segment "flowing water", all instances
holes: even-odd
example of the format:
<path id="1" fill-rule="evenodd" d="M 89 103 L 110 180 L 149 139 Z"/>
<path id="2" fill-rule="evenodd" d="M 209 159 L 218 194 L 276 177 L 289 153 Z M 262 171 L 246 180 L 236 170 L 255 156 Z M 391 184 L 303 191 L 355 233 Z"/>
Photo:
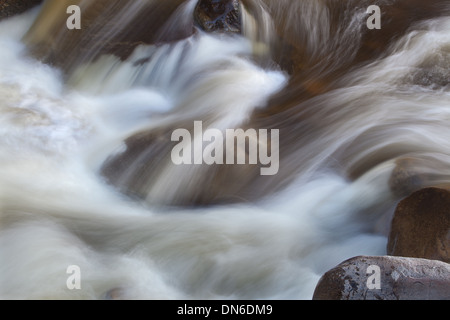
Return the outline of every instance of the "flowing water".
<path id="1" fill-rule="evenodd" d="M 387 231 L 390 218 L 401 196 L 392 191 L 392 172 L 402 158 L 413 172 L 426 177 L 412 187 L 448 184 L 450 177 L 450 12 L 445 0 L 426 3 L 398 1 L 377 1 L 392 9 L 410 8 L 411 16 L 397 15 L 395 10 L 388 11 L 389 24 L 374 39 L 367 35 L 365 10 L 371 2 L 309 1 L 248 1 L 243 16 L 243 35 L 207 34 L 198 31 L 178 36 L 192 20 L 195 1 L 173 1 L 177 5 L 156 35 L 157 45 L 139 45 L 122 58 L 104 53 L 92 43 L 109 39 L 137 27 L 144 2 L 133 2 L 121 7 L 114 1 L 103 11 L 110 19 L 102 38 L 65 37 L 52 29 L 50 16 L 57 17 L 55 1 L 16 17 L 0 22 L 0 260 L 0 297 L 7 299 L 103 299 L 116 294 L 125 299 L 310 299 L 322 274 L 344 260 L 359 255 L 386 255 Z M 191 128 L 195 121 L 203 121 L 205 126 L 222 130 L 237 128 L 280 129 L 280 173 L 272 177 L 259 177 L 259 166 L 175 166 L 170 159 L 171 133 L 178 128 Z M 34 58 L 26 43 L 41 41 L 51 33 L 53 53 L 43 52 L 44 60 Z M 81 269 L 81 290 L 67 289 L 68 267 L 76 265 Z M 87 51 L 76 51 L 82 41 L 89 43 Z M 287 45 L 283 47 L 277 39 L 281 33 Z M 54 66 L 46 63 L 51 55 L 57 61 Z"/>

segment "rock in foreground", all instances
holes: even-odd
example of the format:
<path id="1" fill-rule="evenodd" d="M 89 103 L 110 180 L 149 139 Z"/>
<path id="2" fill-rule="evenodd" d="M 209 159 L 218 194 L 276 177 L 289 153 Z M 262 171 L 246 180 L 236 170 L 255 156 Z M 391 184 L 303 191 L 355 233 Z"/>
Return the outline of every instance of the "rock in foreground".
<path id="1" fill-rule="evenodd" d="M 370 257 L 360 256 L 344 262 L 324 275 L 319 282 L 314 293 L 314 300 L 450 300 L 450 265 L 443 262 L 423 259 L 390 257 Z"/>
<path id="2" fill-rule="evenodd" d="M 389 255 L 396 256 L 420 258 L 444 261 L 450 264 L 450 191 L 434 188 L 428 188 L 416 192 L 401 202 L 398 206 L 393 219 L 388 245 L 387 251 Z"/>

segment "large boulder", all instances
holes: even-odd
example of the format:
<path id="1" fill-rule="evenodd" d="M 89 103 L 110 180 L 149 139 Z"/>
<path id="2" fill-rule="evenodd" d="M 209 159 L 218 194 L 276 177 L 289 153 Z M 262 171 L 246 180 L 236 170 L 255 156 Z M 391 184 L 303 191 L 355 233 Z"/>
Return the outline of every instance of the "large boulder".
<path id="1" fill-rule="evenodd" d="M 439 260 L 450 263 L 450 191 L 436 188 L 427 188 L 414 193 L 399 204 L 394 215 L 387 249 L 389 255 Z"/>
<path id="2" fill-rule="evenodd" d="M 0 20 L 14 15 L 23 13 L 24 12 L 41 3 L 43 1 L 41 0 L 0 0 Z"/>
<path id="3" fill-rule="evenodd" d="M 313 300 L 450 300 L 450 265 L 445 262 L 422 259 L 391 257 L 370 257 L 362 256 L 348 260 L 326 273 L 319 282 L 314 293 Z"/>

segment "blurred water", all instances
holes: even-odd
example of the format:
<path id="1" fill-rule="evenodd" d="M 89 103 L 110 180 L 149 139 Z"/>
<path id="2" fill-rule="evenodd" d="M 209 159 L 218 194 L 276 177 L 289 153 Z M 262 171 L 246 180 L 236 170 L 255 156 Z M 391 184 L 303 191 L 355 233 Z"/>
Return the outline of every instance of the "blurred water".
<path id="1" fill-rule="evenodd" d="M 180 41 L 157 46 L 139 46 L 125 62 L 110 55 L 78 65 L 67 80 L 60 71 L 30 57 L 21 40 L 36 16 L 37 10 L 0 23 L 0 215 L 0 297 L 8 299 L 103 299 L 110 290 L 119 289 L 124 299 L 310 299 L 321 275 L 342 261 L 358 255 L 382 255 L 386 253 L 386 225 L 398 199 L 389 190 L 389 180 L 397 158 L 433 159 L 415 170 L 434 174 L 431 184 L 448 182 L 450 151 L 450 79 L 450 19 L 439 18 L 421 23 L 391 45 L 384 56 L 369 64 L 352 68 L 338 79 L 338 88 L 297 103 L 295 95 L 287 96 L 297 107 L 268 118 L 274 128 L 286 128 L 279 137 L 290 152 L 282 153 L 281 164 L 285 171 L 276 181 L 286 187 L 268 194 L 252 188 L 259 200 L 205 207 L 172 207 L 180 198 L 187 199 L 214 186 L 208 177 L 211 168 L 203 166 L 177 167 L 151 147 L 138 155 L 157 173 L 148 176 L 141 174 L 142 202 L 127 197 L 122 187 L 133 184 L 141 162 L 137 162 L 117 173 L 120 189 L 108 183 L 101 171 L 106 160 L 127 152 L 126 139 L 140 132 L 176 128 L 202 119 L 211 128 L 238 128 L 248 122 L 254 112 L 265 110 L 271 97 L 291 85 L 291 76 L 275 65 L 258 65 L 252 58 L 263 53 L 261 44 L 272 40 L 275 23 L 270 21 L 268 11 L 276 18 L 288 4 L 281 4 L 276 9 L 264 4 L 254 20 L 247 17 L 247 37 L 197 34 Z M 320 0 L 306 10 L 291 10 L 309 17 L 298 25 L 299 30 L 313 30 L 307 46 L 313 55 L 326 54 L 336 43 L 328 47 L 327 7 Z M 82 271 L 82 290 L 67 290 L 67 266 L 78 265 Z M 350 23 L 344 38 L 357 43 L 359 26 Z M 309 123 L 288 124 L 289 112 L 295 112 L 297 116 L 308 115 Z M 242 170 L 242 184 L 252 177 Z M 256 33 L 261 20 L 267 29 Z M 184 15 L 192 11 L 192 3 L 185 7 Z M 217 190 L 227 190 L 227 185 L 219 185 Z M 297 18 L 286 15 L 286 22 Z"/>

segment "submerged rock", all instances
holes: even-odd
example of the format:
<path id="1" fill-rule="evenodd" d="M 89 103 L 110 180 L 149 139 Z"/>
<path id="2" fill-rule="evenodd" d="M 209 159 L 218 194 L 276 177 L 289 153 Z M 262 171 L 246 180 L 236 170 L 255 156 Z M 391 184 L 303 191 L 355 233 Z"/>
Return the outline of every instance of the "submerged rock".
<path id="1" fill-rule="evenodd" d="M 445 158 L 443 159 L 435 159 L 428 157 L 403 157 L 396 160 L 396 166 L 392 172 L 389 182 L 389 186 L 394 196 L 400 199 L 410 196 L 413 193 L 422 189 L 432 187 L 444 189 L 450 189 L 450 185 L 448 182 L 450 179 L 450 168 Z"/>
<path id="2" fill-rule="evenodd" d="M 34 55 L 47 63 L 61 68 L 68 73 L 80 65 L 91 62 L 104 54 L 113 54 L 124 60 L 130 56 L 136 47 L 143 45 L 156 45 L 174 42 L 189 37 L 194 33 L 193 18 L 187 6 L 188 0 L 154 1 L 114 0 L 46 0 L 39 15 L 23 39 Z M 69 5 L 79 5 L 81 12 L 81 30 L 71 30 L 67 28 L 66 21 L 69 16 L 66 11 Z"/>
<path id="3" fill-rule="evenodd" d="M 41 3 L 43 1 L 41 0 L 0 0 L 0 20 L 14 15 L 23 13 L 24 12 Z"/>
<path id="4" fill-rule="evenodd" d="M 326 273 L 319 282 L 314 293 L 313 300 L 450 300 L 450 265 L 444 262 L 423 259 L 388 257 L 370 257 L 362 256 L 348 260 Z"/>
<path id="5" fill-rule="evenodd" d="M 387 249 L 389 255 L 439 260 L 450 263 L 450 191 L 434 188 L 427 188 L 414 193 L 399 204 L 393 218 L 391 230 Z"/>
<path id="6" fill-rule="evenodd" d="M 194 14 L 195 21 L 198 26 L 205 31 L 210 32 L 218 32 L 241 33 L 240 5 L 238 0 L 200 0 L 197 5 Z"/>

